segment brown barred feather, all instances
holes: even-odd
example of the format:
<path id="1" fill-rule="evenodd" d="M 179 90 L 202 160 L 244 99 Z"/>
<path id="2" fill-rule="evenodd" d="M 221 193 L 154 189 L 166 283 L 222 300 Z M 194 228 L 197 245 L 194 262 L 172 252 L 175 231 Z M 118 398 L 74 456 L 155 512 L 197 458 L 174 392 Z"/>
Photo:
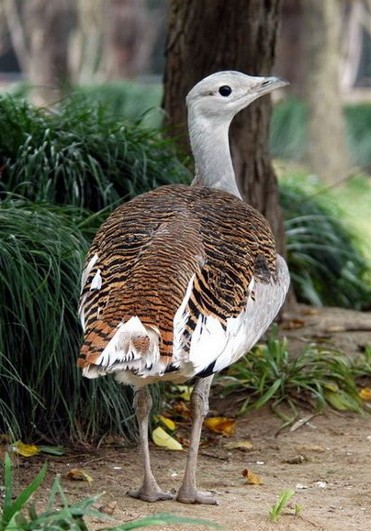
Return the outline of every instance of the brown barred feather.
<path id="1" fill-rule="evenodd" d="M 117 208 L 102 226 L 96 236 L 86 261 L 86 265 L 97 254 L 98 260 L 86 280 L 81 297 L 85 310 L 86 333 L 78 365 L 84 367 L 93 364 L 110 340 L 117 325 L 136 315 L 144 325 L 159 330 L 161 336 L 160 353 L 170 364 L 173 350 L 173 322 L 175 313 L 183 301 L 189 281 L 195 274 L 194 287 L 186 308 L 190 315 L 184 329 L 184 346 L 186 350 L 200 314 L 217 318 L 225 328 L 228 317 L 237 317 L 244 309 L 249 292 L 249 284 L 253 278 L 266 284 L 275 275 L 276 255 L 274 239 L 268 224 L 261 214 L 238 198 L 229 193 L 204 187 L 191 187 L 180 185 L 169 185 L 141 195 Z M 102 280 L 101 289 L 91 289 L 91 283 L 98 269 Z M 135 348 L 144 349 L 149 346 L 138 341 Z"/>

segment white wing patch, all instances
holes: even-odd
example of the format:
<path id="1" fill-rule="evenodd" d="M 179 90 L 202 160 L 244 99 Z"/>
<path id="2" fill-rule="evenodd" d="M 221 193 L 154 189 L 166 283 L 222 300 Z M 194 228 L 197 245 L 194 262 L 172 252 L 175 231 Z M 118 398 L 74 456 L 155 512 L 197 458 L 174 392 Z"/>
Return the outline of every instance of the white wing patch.
<path id="1" fill-rule="evenodd" d="M 101 289 L 102 283 L 101 271 L 102 270 L 98 269 L 92 281 L 90 286 L 90 290 L 97 290 Z"/>
<path id="2" fill-rule="evenodd" d="M 81 281 L 81 291 L 82 291 L 84 287 L 88 277 L 92 270 L 98 259 L 98 254 L 95 254 L 88 263 L 83 271 Z"/>
<path id="3" fill-rule="evenodd" d="M 217 372 L 230 365 L 250 350 L 260 338 L 269 326 L 278 312 L 284 301 L 289 285 L 289 275 L 286 263 L 282 257 L 277 256 L 277 278 L 269 283 L 251 281 L 249 288 L 250 295 L 254 291 L 254 299 L 249 295 L 244 311 L 237 317 L 227 319 L 227 325 L 225 330 L 217 319 L 211 316 L 200 315 L 195 329 L 192 334 L 191 343 L 189 353 L 181 352 L 181 342 L 182 330 L 187 318 L 184 311 L 193 286 L 193 277 L 187 289 L 187 294 L 176 314 L 174 321 L 174 359 L 180 359 L 188 378 L 197 375 L 214 363 L 212 371 Z M 192 368 L 192 374 L 190 374 L 189 364 Z"/>

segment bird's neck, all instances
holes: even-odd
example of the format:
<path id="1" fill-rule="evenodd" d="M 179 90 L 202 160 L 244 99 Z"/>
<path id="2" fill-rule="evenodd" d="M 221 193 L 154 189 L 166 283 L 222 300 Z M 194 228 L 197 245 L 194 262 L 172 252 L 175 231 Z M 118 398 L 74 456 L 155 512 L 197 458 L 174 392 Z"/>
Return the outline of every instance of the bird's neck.
<path id="1" fill-rule="evenodd" d="M 195 161 L 195 177 L 191 185 L 199 185 L 222 190 L 241 198 L 237 185 L 230 152 L 228 132 L 229 130 L 229 124 L 211 124 L 207 121 L 195 120 L 190 114 L 189 119 L 189 130 L 191 147 Z"/>

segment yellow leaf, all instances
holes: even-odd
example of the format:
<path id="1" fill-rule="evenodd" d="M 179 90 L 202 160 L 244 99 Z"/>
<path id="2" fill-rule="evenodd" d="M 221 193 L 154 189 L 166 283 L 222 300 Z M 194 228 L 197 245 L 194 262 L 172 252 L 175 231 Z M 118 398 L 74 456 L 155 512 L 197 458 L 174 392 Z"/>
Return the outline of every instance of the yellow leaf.
<path id="1" fill-rule="evenodd" d="M 40 451 L 39 447 L 35 445 L 31 445 L 25 444 L 20 441 L 18 441 L 13 444 L 13 451 L 24 457 L 30 457 L 38 454 Z"/>
<path id="2" fill-rule="evenodd" d="M 66 477 L 69 479 L 79 481 L 85 481 L 89 483 L 89 485 L 93 482 L 93 478 L 84 471 L 78 468 L 74 468 L 72 469 L 66 473 Z"/>
<path id="3" fill-rule="evenodd" d="M 171 419 L 162 415 L 161 414 L 158 418 L 169 430 L 174 431 L 176 428 L 176 423 Z"/>
<path id="4" fill-rule="evenodd" d="M 251 485 L 259 485 L 263 484 L 263 482 L 259 476 L 251 471 L 247 469 L 243 470 L 242 474 L 245 478 L 247 483 Z"/>
<path id="5" fill-rule="evenodd" d="M 183 400 L 190 401 L 191 395 L 193 388 L 192 386 L 182 385 L 178 385 L 177 388 L 177 390 L 181 393 L 180 396 Z"/>
<path id="6" fill-rule="evenodd" d="M 234 449 L 238 449 L 246 451 L 250 451 L 254 448 L 252 442 L 248 440 L 235 440 L 237 441 L 232 441 L 225 444 L 223 448 L 230 450 Z"/>
<path id="7" fill-rule="evenodd" d="M 182 450 L 183 448 L 181 444 L 167 433 L 160 427 L 157 427 L 152 433 L 152 437 L 153 441 L 157 446 L 164 447 L 170 450 Z"/>
<path id="8" fill-rule="evenodd" d="M 360 398 L 365 401 L 371 401 L 371 388 L 363 388 L 359 390 L 359 394 L 358 392 Z"/>
<path id="9" fill-rule="evenodd" d="M 236 421 L 225 417 L 210 417 L 205 420 L 204 423 L 205 426 L 212 431 L 222 434 L 229 437 L 234 433 L 235 429 L 235 425 Z"/>

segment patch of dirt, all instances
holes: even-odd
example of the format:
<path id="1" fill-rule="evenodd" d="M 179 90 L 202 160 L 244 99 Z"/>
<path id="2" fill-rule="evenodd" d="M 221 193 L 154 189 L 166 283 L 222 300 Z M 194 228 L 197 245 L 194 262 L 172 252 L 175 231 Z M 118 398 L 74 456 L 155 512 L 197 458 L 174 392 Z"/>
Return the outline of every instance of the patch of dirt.
<path id="1" fill-rule="evenodd" d="M 208 431 L 204 430 L 203 437 L 209 441 L 201 447 L 198 468 L 198 485 L 200 489 L 215 491 L 219 501 L 219 506 L 184 505 L 171 500 L 152 504 L 132 499 L 126 495 L 127 489 L 139 486 L 142 472 L 137 450 L 133 448 L 116 448 L 104 446 L 97 450 L 76 451 L 59 458 L 49 458 L 48 479 L 40 496 L 46 498 L 54 475 L 59 472 L 63 477 L 72 468 L 81 468 L 94 479 L 92 484 L 62 479 L 69 500 L 73 501 L 104 492 L 98 505 L 116 504 L 113 514 L 114 522 L 91 520 L 88 529 L 95 530 L 156 513 L 165 512 L 183 516 L 206 519 L 219 524 L 229 531 L 253 530 L 300 531 L 317 529 L 329 531 L 370 529 L 371 513 L 371 420 L 370 415 L 341 414 L 328 410 L 309 419 L 293 431 L 280 429 L 282 421 L 266 409 L 257 411 L 237 420 L 237 430 L 232 439 L 218 436 L 208 439 Z M 301 306 L 294 316 L 288 316 L 281 328 L 286 328 L 292 320 L 292 328 L 280 331 L 289 337 L 289 347 L 301 349 L 305 342 L 318 338 L 347 352 L 356 352 L 371 342 L 371 315 L 335 309 L 323 309 L 314 311 Z M 186 452 L 162 450 L 151 444 L 151 453 L 153 470 L 162 488 L 174 491 L 180 486 L 186 456 Z M 303 507 L 299 516 L 295 516 L 293 507 L 285 509 L 278 523 L 271 523 L 268 515 L 269 509 L 277 500 L 280 493 L 290 487 L 296 491 L 292 503 Z M 28 460 L 20 459 L 14 470 L 17 488 L 25 486 L 41 466 L 43 459 L 38 456 Z M 183 525 L 160 525 L 152 528 L 166 531 L 194 529 L 199 531 L 209 529 L 202 525 Z M 247 450 L 226 449 L 224 445 L 232 440 L 250 440 L 253 447 Z M 248 485 L 242 473 L 246 468 L 261 477 L 262 485 Z M 224 414 L 226 410 L 218 411 L 221 402 L 214 398 L 211 403 L 212 414 Z M 308 417 L 308 412 L 303 412 L 302 418 Z"/>

